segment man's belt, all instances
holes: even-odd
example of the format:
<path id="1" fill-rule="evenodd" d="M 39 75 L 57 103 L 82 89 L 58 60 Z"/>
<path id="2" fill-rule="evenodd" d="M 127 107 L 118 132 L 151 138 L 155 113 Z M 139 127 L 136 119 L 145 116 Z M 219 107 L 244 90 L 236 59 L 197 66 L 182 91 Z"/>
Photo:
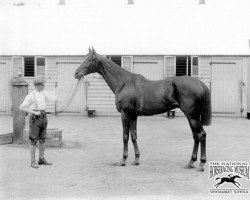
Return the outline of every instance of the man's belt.
<path id="1" fill-rule="evenodd" d="M 47 113 L 46 110 L 36 110 L 36 109 L 33 111 L 38 111 L 42 114 L 46 114 Z"/>

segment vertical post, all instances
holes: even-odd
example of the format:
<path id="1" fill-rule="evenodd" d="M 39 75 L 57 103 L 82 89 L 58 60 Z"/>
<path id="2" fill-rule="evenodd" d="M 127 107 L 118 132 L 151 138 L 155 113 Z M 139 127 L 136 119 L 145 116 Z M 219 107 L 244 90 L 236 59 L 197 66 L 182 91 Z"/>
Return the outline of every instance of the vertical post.
<path id="1" fill-rule="evenodd" d="M 56 97 L 58 92 L 57 89 L 58 82 L 55 82 L 55 95 Z M 57 115 L 57 101 L 55 101 L 55 115 Z"/>
<path id="2" fill-rule="evenodd" d="M 25 97 L 28 93 L 28 84 L 23 78 L 21 73 L 20 73 L 17 75 L 19 76 L 12 79 L 12 98 L 13 118 L 13 142 L 18 144 L 23 143 L 23 132 L 25 125 L 25 113 L 19 109 L 20 104 L 22 103 Z"/>

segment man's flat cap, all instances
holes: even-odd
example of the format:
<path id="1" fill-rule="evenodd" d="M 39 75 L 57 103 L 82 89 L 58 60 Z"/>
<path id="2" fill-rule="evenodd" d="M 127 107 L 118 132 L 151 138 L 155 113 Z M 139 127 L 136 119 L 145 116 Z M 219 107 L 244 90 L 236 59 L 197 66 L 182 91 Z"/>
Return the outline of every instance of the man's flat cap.
<path id="1" fill-rule="evenodd" d="M 36 78 L 33 83 L 35 84 L 33 85 L 37 85 L 42 84 L 44 85 L 45 81 L 45 79 L 41 78 Z"/>

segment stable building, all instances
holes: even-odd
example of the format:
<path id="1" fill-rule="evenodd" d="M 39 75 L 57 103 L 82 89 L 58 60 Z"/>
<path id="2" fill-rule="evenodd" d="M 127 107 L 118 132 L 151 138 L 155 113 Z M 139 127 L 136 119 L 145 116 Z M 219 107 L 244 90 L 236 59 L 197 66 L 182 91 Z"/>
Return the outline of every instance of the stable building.
<path id="1" fill-rule="evenodd" d="M 245 14 L 236 13 L 237 17 L 227 14 L 231 11 L 224 8 L 225 16 L 221 15 L 220 8 L 203 7 L 197 6 L 185 7 L 158 8 L 159 12 L 155 13 L 153 9 L 125 7 L 109 11 L 100 9 L 59 8 L 52 8 L 44 10 L 37 7 L 31 10 L 27 8 L 14 8 L 2 11 L 6 14 L 10 14 L 14 16 L 8 19 L 2 33 L 3 47 L 0 52 L 0 78 L 1 82 L 0 113 L 10 115 L 12 106 L 10 81 L 18 72 L 22 72 L 24 78 L 29 84 L 29 90 L 34 89 L 33 83 L 34 77 L 45 77 L 48 92 L 57 95 L 59 100 L 56 104 L 49 104 L 48 111 L 57 112 L 63 110 L 73 94 L 78 80 L 74 79 L 74 71 L 82 62 L 89 46 L 93 46 L 98 53 L 105 56 L 127 70 L 136 73 L 144 75 L 148 79 L 157 80 L 168 77 L 186 75 L 194 77 L 201 80 L 210 88 L 212 97 L 212 111 L 214 116 L 226 116 L 245 117 L 250 109 L 250 53 L 248 33 L 245 27 L 247 22 Z M 67 115 L 86 115 L 86 109 L 95 109 L 97 116 L 115 116 L 120 114 L 116 111 L 114 95 L 100 75 L 94 74 L 86 77 L 80 86 L 70 104 L 62 114 Z M 213 12 L 213 17 L 211 17 L 211 8 Z M 20 27 L 26 28 L 20 31 Z M 175 18 L 176 20 L 165 20 Z M 117 24 L 122 24 L 118 28 Z M 177 17 L 180 12 L 181 16 Z"/>

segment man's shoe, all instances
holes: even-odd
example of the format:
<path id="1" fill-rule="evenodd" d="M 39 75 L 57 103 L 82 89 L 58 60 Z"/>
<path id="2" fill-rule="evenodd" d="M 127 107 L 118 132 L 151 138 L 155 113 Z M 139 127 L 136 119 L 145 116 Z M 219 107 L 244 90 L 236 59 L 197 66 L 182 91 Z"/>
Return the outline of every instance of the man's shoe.
<path id="1" fill-rule="evenodd" d="M 38 162 L 39 165 L 51 165 L 53 164 L 49 162 L 44 158 L 40 158 Z"/>
<path id="2" fill-rule="evenodd" d="M 36 164 L 35 160 L 34 162 L 31 162 L 31 167 L 36 169 L 40 167 Z"/>

